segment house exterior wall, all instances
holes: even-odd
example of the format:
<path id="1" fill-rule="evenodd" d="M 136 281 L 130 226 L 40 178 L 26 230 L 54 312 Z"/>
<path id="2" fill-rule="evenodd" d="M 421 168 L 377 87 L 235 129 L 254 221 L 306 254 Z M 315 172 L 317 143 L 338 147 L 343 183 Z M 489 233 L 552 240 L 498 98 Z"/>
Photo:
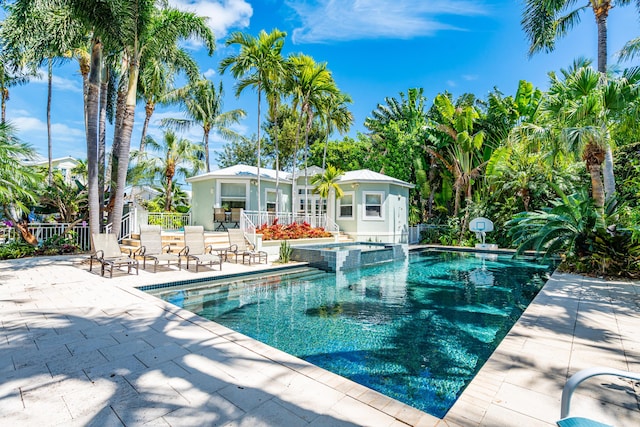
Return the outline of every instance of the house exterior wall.
<path id="1" fill-rule="evenodd" d="M 347 196 L 352 196 L 353 204 L 352 210 L 353 214 L 351 218 L 346 218 L 340 215 L 343 200 L 337 200 L 334 211 L 334 219 L 342 231 L 348 234 L 356 241 L 366 241 L 390 243 L 401 243 L 408 230 L 408 203 L 409 189 L 405 187 L 387 183 L 363 183 L 361 184 L 347 184 L 343 190 Z M 382 203 L 379 209 L 380 216 L 373 215 L 377 208 L 376 203 L 379 199 Z M 370 208 L 367 214 L 367 204 Z"/>
<path id="2" fill-rule="evenodd" d="M 251 179 L 223 178 L 213 178 L 206 180 L 192 182 L 192 207 L 191 209 L 193 225 L 203 225 L 206 230 L 214 230 L 213 211 L 214 207 L 222 207 L 223 201 L 221 192 L 222 184 L 226 183 L 241 185 L 245 187 L 245 194 L 247 194 L 245 201 L 245 210 L 254 211 L 258 211 L 258 206 L 257 193 L 258 195 L 257 183 L 253 184 Z M 289 211 L 290 207 L 291 187 L 289 183 L 280 182 L 279 187 L 281 195 L 281 207 L 280 211 Z M 269 192 L 275 195 L 275 182 L 267 181 L 261 181 L 261 191 L 262 195 L 261 202 L 263 211 L 266 210 Z"/>
<path id="3" fill-rule="evenodd" d="M 215 192 L 215 180 L 207 180 L 205 181 L 191 182 L 192 190 L 192 202 L 191 206 L 192 220 L 192 225 L 202 225 L 207 230 L 214 230 L 213 211 L 215 200 L 214 194 Z"/>

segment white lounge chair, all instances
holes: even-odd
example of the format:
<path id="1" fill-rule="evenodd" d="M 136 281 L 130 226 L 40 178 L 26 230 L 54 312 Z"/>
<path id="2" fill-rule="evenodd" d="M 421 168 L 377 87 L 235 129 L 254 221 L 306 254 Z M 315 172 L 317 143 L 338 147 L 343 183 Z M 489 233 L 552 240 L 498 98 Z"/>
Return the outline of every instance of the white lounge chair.
<path id="1" fill-rule="evenodd" d="M 226 248 L 218 249 L 214 249 L 212 245 L 205 246 L 204 234 L 204 230 L 203 226 L 184 226 L 184 235 L 185 247 L 179 254 L 186 257 L 187 265 L 187 270 L 189 267 L 189 261 L 193 259 L 196 263 L 196 272 L 198 271 L 198 267 L 201 265 L 207 264 L 212 267 L 215 263 L 219 264 L 220 270 L 222 270 L 222 263 L 226 256 Z"/>
<path id="2" fill-rule="evenodd" d="M 92 271 L 94 259 L 101 264 L 101 275 L 104 276 L 107 269 L 111 278 L 115 267 L 127 266 L 127 272 L 129 275 L 134 267 L 137 275 L 139 265 L 137 260 L 132 257 L 132 251 L 129 251 L 129 255 L 124 255 L 119 245 L 115 234 L 107 233 L 92 233 L 93 246 L 95 251 L 90 257 L 90 271 Z"/>
<path id="3" fill-rule="evenodd" d="M 141 246 L 134 254 L 143 258 L 143 269 L 146 268 L 146 260 L 149 259 L 154 261 L 154 272 L 156 272 L 157 266 L 160 262 L 167 262 L 167 266 L 173 262 L 177 262 L 178 268 L 181 269 L 181 258 L 177 252 L 172 253 L 170 245 L 162 245 L 161 225 L 140 225 L 140 240 Z"/>

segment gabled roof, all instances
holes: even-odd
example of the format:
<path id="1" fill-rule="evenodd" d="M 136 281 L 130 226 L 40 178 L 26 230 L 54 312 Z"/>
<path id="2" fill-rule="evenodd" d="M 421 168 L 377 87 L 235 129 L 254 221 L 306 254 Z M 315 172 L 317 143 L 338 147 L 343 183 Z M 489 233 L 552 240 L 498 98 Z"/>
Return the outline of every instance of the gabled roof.
<path id="1" fill-rule="evenodd" d="M 195 176 L 187 179 L 187 182 L 195 182 L 209 179 L 232 178 L 257 178 L 258 174 L 257 171 L 257 167 L 239 164 L 230 167 Z M 260 168 L 260 174 L 261 180 L 275 181 L 276 177 L 276 172 L 274 169 Z M 279 176 L 280 180 L 290 180 L 291 174 L 287 172 L 280 171 Z"/>
<path id="2" fill-rule="evenodd" d="M 382 182 L 414 189 L 415 185 L 389 176 L 385 175 L 366 169 L 362 169 L 360 170 L 345 172 L 338 181 L 338 184 L 355 183 L 361 183 L 365 182 L 374 183 L 378 183 Z"/>

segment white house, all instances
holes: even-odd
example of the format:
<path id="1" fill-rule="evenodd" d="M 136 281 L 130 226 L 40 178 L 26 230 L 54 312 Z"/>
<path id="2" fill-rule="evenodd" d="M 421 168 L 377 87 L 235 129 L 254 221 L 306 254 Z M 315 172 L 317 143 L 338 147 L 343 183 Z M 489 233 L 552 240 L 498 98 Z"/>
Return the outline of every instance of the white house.
<path id="1" fill-rule="evenodd" d="M 52 166 L 53 170 L 59 171 L 67 184 L 71 184 L 77 179 L 82 182 L 85 180 L 79 176 L 76 176 L 72 170 L 80 164 L 79 160 L 70 156 L 63 157 L 52 159 Z M 37 159 L 23 162 L 28 166 L 33 166 L 48 167 L 48 160 L 38 156 Z"/>
<path id="2" fill-rule="evenodd" d="M 409 190 L 415 185 L 369 170 L 347 171 L 336 181 L 345 194 L 338 200 L 332 192 L 326 200 L 313 193 L 313 187 L 310 182 L 312 176 L 324 172 L 321 168 L 314 166 L 296 173 L 295 190 L 291 173 L 260 168 L 260 206 L 258 206 L 258 183 L 256 166 L 236 165 L 186 179 L 192 185 L 192 224 L 202 225 L 208 230 L 216 229 L 213 214 L 215 208 L 241 208 L 248 212 L 262 212 L 260 222 L 270 221 L 276 217 L 292 216 L 292 201 L 295 215 L 310 218 L 327 217 L 330 222 L 335 222 L 341 231 L 347 234 L 356 241 L 405 242 L 408 225 Z"/>

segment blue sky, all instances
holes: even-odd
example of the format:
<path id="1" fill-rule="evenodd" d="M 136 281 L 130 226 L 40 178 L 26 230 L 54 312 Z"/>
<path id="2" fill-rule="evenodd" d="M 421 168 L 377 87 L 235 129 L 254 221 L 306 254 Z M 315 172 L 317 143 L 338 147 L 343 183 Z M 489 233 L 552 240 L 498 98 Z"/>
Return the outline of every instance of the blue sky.
<path id="1" fill-rule="evenodd" d="M 301 52 L 310 55 L 318 62 L 327 62 L 339 87 L 353 98 L 351 109 L 356 119 L 349 135 L 362 131 L 365 118 L 387 97 L 395 97 L 413 87 L 423 87 L 430 104 L 437 93 L 449 91 L 455 96 L 470 92 L 483 99 L 495 86 L 506 95 L 514 94 L 519 80 L 524 79 L 543 89 L 547 87 L 547 72 L 568 67 L 574 59 L 581 56 L 596 60 L 596 25 L 590 8 L 582 16 L 582 22 L 565 38 L 558 42 L 555 52 L 528 56 L 528 45 L 520 25 L 523 2 L 519 0 L 312 0 L 295 1 L 285 0 L 169 0 L 172 5 L 210 17 L 209 22 L 217 37 L 217 49 L 212 58 L 196 46 L 189 46 L 206 76 L 216 82 L 222 80 L 225 87 L 225 109 L 244 108 L 248 115 L 237 130 L 248 136 L 257 130 L 257 95 L 249 89 L 238 99 L 234 95 L 233 80 L 227 75 L 220 76 L 216 70 L 221 59 L 236 51 L 224 45 L 225 37 L 233 31 L 244 31 L 254 35 L 263 29 L 267 31 L 276 28 L 287 32 L 284 54 Z M 53 157 L 71 156 L 86 158 L 80 74 L 74 61 L 55 68 L 52 108 Z M 11 90 L 11 97 L 7 104 L 7 118 L 18 128 L 18 136 L 46 157 L 46 78 Z M 615 64 L 614 54 L 629 40 L 640 35 L 638 16 L 632 6 L 611 10 L 609 21 L 609 64 Z M 156 109 L 149 135 L 161 139 L 159 120 L 165 117 L 182 117 L 177 107 Z M 144 105 L 138 104 L 131 148 L 137 148 L 144 116 Z M 221 149 L 224 141 L 214 134 L 210 143 L 212 151 Z M 203 135 L 195 128 L 183 134 L 194 141 L 200 141 Z"/>

